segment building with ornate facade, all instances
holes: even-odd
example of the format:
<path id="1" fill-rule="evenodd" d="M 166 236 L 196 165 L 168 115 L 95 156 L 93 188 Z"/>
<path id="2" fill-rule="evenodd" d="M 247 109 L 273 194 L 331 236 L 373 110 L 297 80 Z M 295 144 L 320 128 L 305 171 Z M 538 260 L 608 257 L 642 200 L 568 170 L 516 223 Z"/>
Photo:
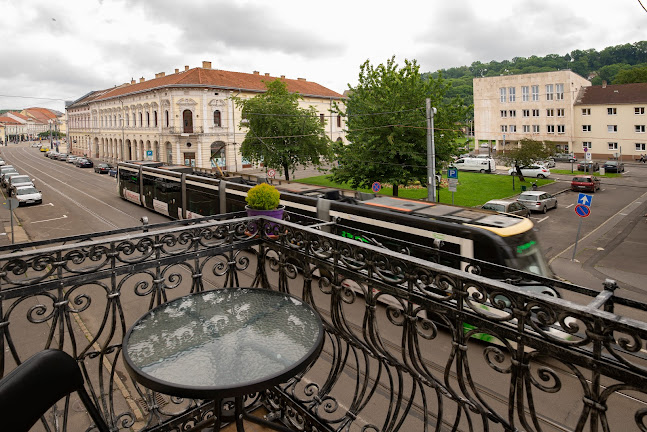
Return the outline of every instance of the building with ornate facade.
<path id="1" fill-rule="evenodd" d="M 113 161 L 134 160 L 151 160 L 207 168 L 218 168 L 235 171 L 252 166 L 240 156 L 240 145 L 248 131 L 240 126 L 241 114 L 231 97 L 250 98 L 265 91 L 265 82 L 277 79 L 268 74 L 231 72 L 211 68 L 211 63 L 204 61 L 201 68 L 185 68 L 167 76 L 163 71 L 150 80 L 144 78 L 109 89 L 90 92 L 67 106 L 70 152 Z M 343 100 L 343 96 L 318 84 L 301 78 L 291 79 L 280 76 L 290 92 L 298 92 L 302 97 L 301 106 L 315 106 L 331 140 L 344 140 L 344 120 L 330 112 L 335 102 Z"/>

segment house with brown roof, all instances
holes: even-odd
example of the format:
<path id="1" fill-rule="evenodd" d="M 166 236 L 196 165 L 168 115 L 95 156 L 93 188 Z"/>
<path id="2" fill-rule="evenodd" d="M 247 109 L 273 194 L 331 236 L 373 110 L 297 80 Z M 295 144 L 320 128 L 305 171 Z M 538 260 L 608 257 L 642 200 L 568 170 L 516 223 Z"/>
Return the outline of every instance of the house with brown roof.
<path id="1" fill-rule="evenodd" d="M 641 154 L 647 154 L 647 83 L 637 83 L 614 85 L 604 84 L 600 86 L 591 86 L 582 88 L 579 93 L 574 104 L 574 154 L 584 157 L 584 147 L 592 154 L 592 158 L 602 160 L 612 158 L 617 158 L 627 161 L 633 161 L 640 158 Z"/>
<path id="2" fill-rule="evenodd" d="M 252 165 L 240 156 L 240 146 L 248 130 L 240 127 L 241 114 L 231 97 L 251 98 L 265 91 L 265 82 L 278 79 L 268 74 L 236 72 L 212 69 L 211 62 L 204 61 L 202 67 L 190 69 L 187 65 L 181 72 L 178 68 L 171 74 L 159 73 L 151 80 L 141 78 L 113 88 L 90 92 L 67 106 L 70 152 L 113 161 L 134 160 L 154 160 L 172 164 L 182 164 L 205 168 L 219 167 L 233 172 Z M 291 79 L 281 76 L 290 92 L 297 92 L 302 96 L 301 106 L 314 106 L 331 140 L 345 140 L 342 117 L 332 117 L 330 112 L 335 102 L 344 99 L 341 94 L 303 78 Z"/>

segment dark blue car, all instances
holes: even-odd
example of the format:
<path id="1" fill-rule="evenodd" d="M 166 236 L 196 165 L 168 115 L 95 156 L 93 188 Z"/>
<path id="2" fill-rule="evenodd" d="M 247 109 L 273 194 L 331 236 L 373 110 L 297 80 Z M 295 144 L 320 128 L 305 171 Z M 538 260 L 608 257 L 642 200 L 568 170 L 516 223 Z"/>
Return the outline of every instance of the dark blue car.
<path id="1" fill-rule="evenodd" d="M 620 173 L 625 171 L 624 163 L 612 160 L 608 161 L 606 161 L 603 166 L 605 170 L 605 172 L 609 172 Z"/>

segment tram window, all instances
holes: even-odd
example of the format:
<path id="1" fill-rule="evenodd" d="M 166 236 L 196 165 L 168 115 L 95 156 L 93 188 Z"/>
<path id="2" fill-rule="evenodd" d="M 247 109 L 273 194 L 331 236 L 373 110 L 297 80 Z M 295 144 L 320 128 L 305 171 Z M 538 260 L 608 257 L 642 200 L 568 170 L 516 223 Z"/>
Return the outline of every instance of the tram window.
<path id="1" fill-rule="evenodd" d="M 119 170 L 119 175 L 120 183 L 122 187 L 134 192 L 139 193 L 139 182 L 138 173 L 126 170 Z"/>
<path id="2" fill-rule="evenodd" d="M 142 193 L 146 196 L 153 196 L 154 186 L 154 184 L 156 180 L 153 176 L 144 174 L 143 177 L 143 189 Z"/>
<path id="3" fill-rule="evenodd" d="M 158 200 L 167 203 L 181 203 L 181 184 L 177 181 L 172 180 L 163 178 L 155 178 L 154 198 Z"/>
<path id="4" fill-rule="evenodd" d="M 187 184 L 186 186 L 187 200 L 187 207 L 189 211 L 199 214 L 203 216 L 214 215 L 219 213 L 219 197 L 217 191 L 209 189 L 200 188 L 193 185 Z"/>

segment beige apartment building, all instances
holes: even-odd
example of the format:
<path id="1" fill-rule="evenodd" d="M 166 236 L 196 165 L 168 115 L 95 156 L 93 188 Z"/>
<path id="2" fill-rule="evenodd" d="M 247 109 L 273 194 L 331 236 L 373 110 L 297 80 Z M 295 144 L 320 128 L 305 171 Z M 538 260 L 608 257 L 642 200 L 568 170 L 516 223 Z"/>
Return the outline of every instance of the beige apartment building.
<path id="1" fill-rule="evenodd" d="M 647 83 L 634 83 L 630 84 L 593 86 L 583 88 L 577 98 L 574 105 L 574 144 L 573 151 L 577 157 L 584 157 L 584 147 L 592 154 L 592 158 L 600 160 L 612 158 L 616 158 L 626 161 L 632 161 L 647 153 L 647 135 L 646 131 L 647 123 Z"/>
<path id="2" fill-rule="evenodd" d="M 211 62 L 204 61 L 201 68 L 185 68 L 168 75 L 162 72 L 149 81 L 144 78 L 106 90 L 90 92 L 67 106 L 70 152 L 108 160 L 114 162 L 126 160 L 151 160 L 210 169 L 217 168 L 234 172 L 252 165 L 240 155 L 240 146 L 249 130 L 239 127 L 241 114 L 231 97 L 251 98 L 265 91 L 265 82 L 277 79 L 268 74 L 231 72 L 211 68 Z M 292 79 L 281 76 L 290 92 L 298 92 L 302 97 L 301 106 L 314 106 L 331 140 L 345 140 L 343 118 L 330 112 L 335 102 L 344 100 L 342 95 L 304 78 Z"/>
<path id="3" fill-rule="evenodd" d="M 516 147 L 521 139 L 527 138 L 542 141 L 549 141 L 555 143 L 559 151 L 571 151 L 575 140 L 574 132 L 574 104 L 582 88 L 591 85 L 590 81 L 569 70 L 527 74 L 477 78 L 473 79 L 474 111 L 474 131 L 476 142 L 487 140 L 496 152 L 505 152 L 505 148 Z"/>

